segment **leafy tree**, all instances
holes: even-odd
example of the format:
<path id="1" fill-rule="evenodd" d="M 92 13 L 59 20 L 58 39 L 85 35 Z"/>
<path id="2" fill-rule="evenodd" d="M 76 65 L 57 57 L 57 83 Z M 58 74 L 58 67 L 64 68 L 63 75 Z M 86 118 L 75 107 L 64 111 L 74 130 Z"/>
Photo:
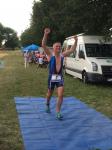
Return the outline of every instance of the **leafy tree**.
<path id="1" fill-rule="evenodd" d="M 35 41 L 34 37 L 34 33 L 33 33 L 32 29 L 29 28 L 25 30 L 21 35 L 21 44 L 22 46 L 26 46 L 34 43 L 36 44 L 37 43 L 33 41 Z"/>
<path id="2" fill-rule="evenodd" d="M 4 30 L 4 45 L 5 47 L 14 49 L 14 48 L 19 46 L 19 40 L 17 36 L 17 33 L 12 29 L 8 27 L 5 27 Z"/>
<path id="3" fill-rule="evenodd" d="M 112 28 L 112 13 L 111 8 L 112 10 L 112 4 L 111 0 L 61 0 L 41 0 L 41 2 L 38 2 L 34 1 L 33 8 L 32 7 L 31 25 L 29 29 L 30 30 L 32 31 L 32 34 L 30 35 L 34 41 L 40 44 L 41 42 L 42 37 L 43 33 L 43 29 L 46 27 L 50 27 L 52 32 L 50 37 L 48 41 L 50 45 L 52 42 L 59 41 L 63 42 L 63 41 L 65 37 L 84 32 L 88 34 L 105 35 L 103 34 L 108 35 L 109 33 L 109 29 Z M 27 31 L 27 35 L 29 34 Z"/>
<path id="4" fill-rule="evenodd" d="M 6 41 L 5 40 L 5 45 L 4 43 L 5 47 L 6 47 L 14 49 L 15 47 L 19 47 L 19 41 L 17 37 L 17 35 L 18 34 L 14 33 L 10 35 L 9 35 Z"/>
<path id="5" fill-rule="evenodd" d="M 8 27 L 4 27 L 0 22 L 0 46 L 3 46 L 7 48 L 11 48 L 14 49 L 14 48 L 19 46 L 19 40 L 17 36 L 17 33 L 12 29 Z"/>

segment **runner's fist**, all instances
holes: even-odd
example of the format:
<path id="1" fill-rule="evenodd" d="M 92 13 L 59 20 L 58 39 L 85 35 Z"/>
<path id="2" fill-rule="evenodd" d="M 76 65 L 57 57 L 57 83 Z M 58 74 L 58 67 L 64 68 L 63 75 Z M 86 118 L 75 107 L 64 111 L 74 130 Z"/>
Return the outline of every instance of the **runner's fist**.
<path id="1" fill-rule="evenodd" d="M 50 32 L 50 28 L 45 28 L 44 31 L 44 33 L 48 35 Z"/>
<path id="2" fill-rule="evenodd" d="M 74 38 L 77 42 L 78 39 L 76 35 L 74 35 Z"/>

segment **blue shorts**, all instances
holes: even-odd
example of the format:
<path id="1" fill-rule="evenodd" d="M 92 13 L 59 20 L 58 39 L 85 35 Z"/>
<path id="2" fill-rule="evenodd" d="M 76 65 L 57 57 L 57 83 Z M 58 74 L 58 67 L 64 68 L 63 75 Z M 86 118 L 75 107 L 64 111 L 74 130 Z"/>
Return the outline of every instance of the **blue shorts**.
<path id="1" fill-rule="evenodd" d="M 64 82 L 63 78 L 61 78 L 63 79 L 58 82 L 51 82 L 51 78 L 49 76 L 48 81 L 48 89 L 53 90 L 54 90 L 55 86 L 56 88 L 64 86 Z"/>

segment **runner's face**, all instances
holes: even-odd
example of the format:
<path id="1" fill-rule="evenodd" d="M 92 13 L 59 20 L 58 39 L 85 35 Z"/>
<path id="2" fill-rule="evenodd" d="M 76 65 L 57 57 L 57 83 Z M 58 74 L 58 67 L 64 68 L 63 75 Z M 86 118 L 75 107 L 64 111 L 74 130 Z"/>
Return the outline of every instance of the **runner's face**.
<path id="1" fill-rule="evenodd" d="M 61 43 L 55 43 L 53 46 L 54 51 L 57 53 L 59 53 L 61 50 Z"/>

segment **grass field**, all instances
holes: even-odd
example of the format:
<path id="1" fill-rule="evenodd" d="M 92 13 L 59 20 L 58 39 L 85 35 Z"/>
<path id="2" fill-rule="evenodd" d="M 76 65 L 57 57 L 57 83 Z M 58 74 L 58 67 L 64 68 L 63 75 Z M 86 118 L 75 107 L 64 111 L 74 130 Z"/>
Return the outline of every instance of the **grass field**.
<path id="1" fill-rule="evenodd" d="M 8 51 L 10 52 L 2 51 L 4 52 L 0 52 L 0 60 L 4 60 L 4 68 L 0 68 L 0 150 L 23 150 L 23 145 L 20 131 L 14 100 L 15 95 L 16 96 L 33 96 L 40 97 L 40 96 L 44 97 L 46 93 L 47 87 L 47 69 L 40 69 L 42 68 L 37 69 L 35 64 L 30 65 L 29 68 L 24 69 L 23 59 L 22 54 L 18 51 Z M 65 79 L 65 91 L 64 96 L 73 96 L 79 99 L 102 113 L 111 118 L 112 116 L 112 83 L 110 84 L 90 84 L 84 85 L 79 79 L 75 79 L 72 77 L 66 74 Z"/>

